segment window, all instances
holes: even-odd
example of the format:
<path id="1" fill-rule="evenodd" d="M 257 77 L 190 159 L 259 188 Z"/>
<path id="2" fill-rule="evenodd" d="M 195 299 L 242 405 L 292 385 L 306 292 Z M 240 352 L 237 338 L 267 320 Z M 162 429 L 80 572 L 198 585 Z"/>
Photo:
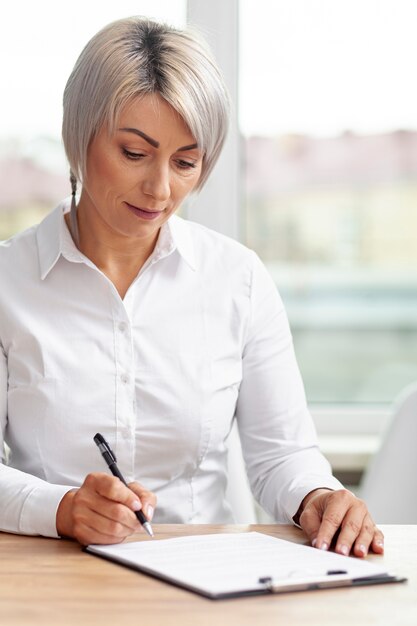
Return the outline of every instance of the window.
<path id="1" fill-rule="evenodd" d="M 388 403 L 409 383 L 417 379 L 416 339 L 417 335 L 417 86 L 414 76 L 417 42 L 413 32 L 417 19 L 417 5 L 411 0 L 386 0 L 240 0 L 240 121 L 244 142 L 245 178 L 244 239 L 265 261 L 283 297 L 289 315 L 297 356 L 310 403 Z"/>
<path id="2" fill-rule="evenodd" d="M 188 18 L 202 29 L 220 53 L 220 64 L 232 80 L 235 66 L 230 60 L 237 37 L 237 4 L 239 8 L 239 117 L 244 174 L 241 220 L 229 212 L 232 204 L 239 205 L 238 165 L 239 153 L 236 129 L 225 160 L 208 186 L 206 205 L 201 198 L 187 212 L 189 216 L 236 237 L 240 220 L 242 241 L 257 251 L 270 269 L 286 305 L 309 401 L 319 403 L 389 403 L 405 384 L 417 378 L 417 363 L 414 347 L 417 336 L 417 247 L 414 243 L 417 213 L 417 86 L 413 76 L 417 45 L 413 29 L 417 19 L 415 0 L 236 0 L 204 2 L 197 0 L 122 0 L 117 4 L 102 1 L 100 8 L 75 0 L 68 13 L 55 3 L 44 0 L 37 3 L 21 2 L 0 10 L 0 51 L 3 62 L 3 98 L 0 125 L 0 240 L 36 222 L 69 192 L 68 173 L 60 138 L 62 94 L 66 80 L 83 45 L 103 24 L 127 15 L 144 14 L 183 26 Z"/>

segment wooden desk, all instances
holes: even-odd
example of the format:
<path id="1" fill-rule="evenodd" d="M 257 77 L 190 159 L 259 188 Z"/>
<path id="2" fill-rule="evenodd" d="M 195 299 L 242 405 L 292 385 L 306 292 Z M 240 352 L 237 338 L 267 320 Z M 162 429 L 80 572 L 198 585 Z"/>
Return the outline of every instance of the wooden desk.
<path id="1" fill-rule="evenodd" d="M 386 553 L 384 557 L 370 556 L 370 560 L 383 560 L 389 570 L 409 578 L 409 583 L 338 590 L 325 590 L 277 596 L 273 595 L 222 601 L 210 601 L 194 594 L 82 552 L 79 545 L 71 541 L 29 537 L 0 533 L 0 625 L 5 626 L 131 626 L 240 626 L 355 625 L 415 626 L 417 622 L 417 526 L 392 526 L 382 527 L 386 537 Z M 211 526 L 155 525 L 156 538 L 164 538 L 194 533 L 258 531 L 298 542 L 305 542 L 304 534 L 294 527 L 271 525 L 233 526 Z"/>

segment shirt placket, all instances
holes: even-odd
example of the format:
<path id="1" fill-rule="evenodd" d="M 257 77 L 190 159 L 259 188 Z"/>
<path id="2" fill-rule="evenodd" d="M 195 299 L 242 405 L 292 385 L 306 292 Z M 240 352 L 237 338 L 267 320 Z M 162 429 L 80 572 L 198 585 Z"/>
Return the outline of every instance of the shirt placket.
<path id="1" fill-rule="evenodd" d="M 115 411 L 117 435 L 116 448 L 116 454 L 120 469 L 128 483 L 134 479 L 135 431 L 134 370 L 134 362 L 131 317 L 128 312 L 132 310 L 132 295 L 130 291 L 123 302 L 119 298 L 114 310 L 113 320 L 114 330 L 115 360 L 116 375 L 115 388 Z"/>
<path id="2" fill-rule="evenodd" d="M 136 412 L 135 383 L 134 354 L 134 340 L 132 332 L 132 326 L 135 298 L 145 272 L 149 272 L 153 265 L 172 253 L 176 247 L 171 241 L 170 244 L 154 253 L 146 262 L 128 290 L 123 301 L 116 290 L 112 288 L 114 302 L 113 313 L 116 381 L 115 390 L 116 436 L 116 454 L 121 471 L 127 482 L 135 480 L 135 448 Z"/>

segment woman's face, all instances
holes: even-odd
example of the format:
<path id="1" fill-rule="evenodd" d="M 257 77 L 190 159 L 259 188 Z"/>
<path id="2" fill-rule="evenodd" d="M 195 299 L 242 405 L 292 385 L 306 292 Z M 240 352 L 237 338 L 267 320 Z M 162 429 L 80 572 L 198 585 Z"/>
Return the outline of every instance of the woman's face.
<path id="1" fill-rule="evenodd" d="M 117 238 L 126 237 L 140 239 L 142 245 L 153 244 L 162 225 L 175 211 L 184 199 L 197 185 L 201 174 L 202 154 L 184 121 L 168 103 L 157 94 L 150 94 L 136 99 L 122 110 L 115 133 L 111 136 L 103 127 L 93 139 L 88 149 L 86 174 L 79 207 L 89 212 L 91 218 L 105 228 L 106 232 Z"/>

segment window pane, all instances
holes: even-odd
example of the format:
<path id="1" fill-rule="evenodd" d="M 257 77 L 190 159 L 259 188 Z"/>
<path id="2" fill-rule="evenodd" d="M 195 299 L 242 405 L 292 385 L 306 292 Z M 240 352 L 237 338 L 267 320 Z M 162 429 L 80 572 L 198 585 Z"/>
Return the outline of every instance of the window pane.
<path id="1" fill-rule="evenodd" d="M 417 86 L 415 79 L 417 4 L 411 0 L 240 0 L 240 124 L 244 136 L 246 193 L 244 221 L 247 244 L 258 252 L 270 270 L 287 306 L 298 359 L 310 402 L 389 402 L 407 384 L 417 378 L 416 342 L 417 338 L 417 247 L 415 243 L 417 220 Z"/>
<path id="2" fill-rule="evenodd" d="M 38 221 L 62 199 L 70 194 L 67 165 L 61 141 L 62 96 L 66 81 L 81 50 L 94 33 L 111 21 L 132 15 L 145 15 L 179 26 L 186 24 L 186 0 L 121 0 L 117 3 L 103 0 L 99 3 L 74 0 L 67 5 L 49 0 L 27 1 L 1 4 L 0 14 L 0 57 L 2 61 L 2 114 L 0 118 L 0 239 L 4 239 L 16 232 Z"/>

